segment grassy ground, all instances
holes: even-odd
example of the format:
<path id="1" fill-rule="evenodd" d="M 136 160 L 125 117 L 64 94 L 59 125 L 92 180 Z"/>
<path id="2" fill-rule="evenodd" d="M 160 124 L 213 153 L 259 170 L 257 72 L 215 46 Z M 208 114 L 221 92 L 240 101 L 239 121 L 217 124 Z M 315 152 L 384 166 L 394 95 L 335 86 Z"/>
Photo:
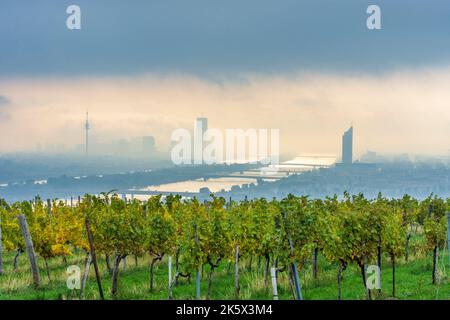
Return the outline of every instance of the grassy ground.
<path id="1" fill-rule="evenodd" d="M 431 256 L 416 257 L 407 263 L 401 261 L 397 267 L 396 278 L 397 294 L 395 298 L 391 295 L 392 281 L 392 271 L 389 261 L 383 261 L 382 280 L 382 292 L 377 299 L 450 299 L 450 283 L 445 270 L 448 266 L 448 257 L 441 252 L 439 263 L 439 285 L 431 285 L 431 279 L 432 261 Z M 26 254 L 21 255 L 18 273 L 13 271 L 13 255 L 9 253 L 4 257 L 4 266 L 5 272 L 0 278 L 0 299 L 78 299 L 79 290 L 71 291 L 66 286 L 67 275 L 66 266 L 60 257 L 50 260 L 50 269 L 51 283 L 47 278 L 43 260 L 39 258 L 40 268 L 41 286 L 38 290 L 31 287 L 32 281 Z M 119 277 L 119 288 L 118 299 L 168 299 L 168 278 L 167 261 L 163 260 L 156 268 L 155 275 L 155 287 L 153 292 L 149 292 L 149 257 L 140 257 L 135 267 L 134 257 L 128 257 L 126 271 L 122 265 Z M 312 279 L 311 265 L 306 265 L 300 273 L 303 297 L 308 300 L 327 299 L 337 299 L 337 266 L 332 265 L 320 258 L 318 280 Z M 270 283 L 268 289 L 264 288 L 263 270 L 262 263 L 259 270 L 254 258 L 254 263 L 251 272 L 246 269 L 247 262 L 243 261 L 240 272 L 241 288 L 240 299 L 272 299 Z M 222 262 L 214 277 L 211 299 L 234 299 L 234 266 L 228 271 L 228 262 Z M 342 299 L 365 299 L 365 292 L 359 270 L 353 265 L 343 272 Z M 173 289 L 174 299 L 195 299 L 195 281 L 194 276 L 188 284 L 187 279 L 181 278 L 179 285 Z M 111 299 L 110 289 L 111 285 L 111 277 L 107 270 L 103 256 L 99 260 L 103 288 L 107 299 Z M 280 299 L 292 299 L 292 294 L 286 272 L 280 273 L 278 290 Z M 99 299 L 98 291 L 93 267 L 92 266 L 86 289 L 85 299 Z M 84 256 L 76 255 L 68 259 L 68 265 L 77 265 L 84 271 Z M 207 290 L 207 276 L 208 268 L 205 267 L 201 285 L 202 298 L 204 298 Z"/>

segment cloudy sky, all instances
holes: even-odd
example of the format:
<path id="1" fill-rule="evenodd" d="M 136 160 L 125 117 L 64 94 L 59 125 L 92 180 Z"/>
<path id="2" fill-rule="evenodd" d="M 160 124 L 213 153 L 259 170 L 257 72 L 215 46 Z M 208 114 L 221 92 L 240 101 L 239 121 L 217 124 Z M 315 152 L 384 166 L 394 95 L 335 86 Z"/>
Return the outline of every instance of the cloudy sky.
<path id="1" fill-rule="evenodd" d="M 1 0 L 0 9 L 0 152 L 34 149 L 36 144 L 63 143 L 69 146 L 83 142 L 83 121 L 85 110 L 89 108 L 93 127 L 92 134 L 99 141 L 153 134 L 161 148 L 168 145 L 170 133 L 178 127 L 192 128 L 195 116 L 209 117 L 210 127 L 224 128 L 280 128 L 281 150 L 288 153 L 319 152 L 339 154 L 341 134 L 352 122 L 355 127 L 355 148 L 358 155 L 369 149 L 381 152 L 447 154 L 450 146 L 450 1 L 438 0 L 380 1 L 350 0 L 226 0 L 151 0 L 126 2 L 110 0 L 82 1 L 43 0 L 34 2 Z M 382 30 L 371 31 L 366 28 L 367 8 L 371 3 L 381 6 Z M 66 25 L 66 7 L 72 4 L 81 6 L 81 30 L 67 30 Z"/>

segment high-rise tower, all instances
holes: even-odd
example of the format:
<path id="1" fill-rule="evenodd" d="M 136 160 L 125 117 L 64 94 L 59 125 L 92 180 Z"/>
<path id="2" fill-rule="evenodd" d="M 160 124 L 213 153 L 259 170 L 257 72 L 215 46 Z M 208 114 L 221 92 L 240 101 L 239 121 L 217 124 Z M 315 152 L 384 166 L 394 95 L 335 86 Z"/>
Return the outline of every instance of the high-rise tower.
<path id="1" fill-rule="evenodd" d="M 203 162 L 203 158 L 204 142 L 203 144 L 204 135 L 208 128 L 208 119 L 203 117 L 201 117 L 196 119 L 194 127 L 194 151 L 193 149 L 194 158 L 193 156 L 194 164 L 202 164 Z"/>
<path id="2" fill-rule="evenodd" d="M 90 127 L 88 115 L 88 110 L 86 113 L 85 131 L 85 152 L 86 156 L 88 156 L 89 148 L 89 133 Z"/>
<path id="3" fill-rule="evenodd" d="M 351 126 L 348 130 L 344 132 L 342 139 L 342 163 L 347 164 L 352 164 L 353 143 L 353 126 Z"/>

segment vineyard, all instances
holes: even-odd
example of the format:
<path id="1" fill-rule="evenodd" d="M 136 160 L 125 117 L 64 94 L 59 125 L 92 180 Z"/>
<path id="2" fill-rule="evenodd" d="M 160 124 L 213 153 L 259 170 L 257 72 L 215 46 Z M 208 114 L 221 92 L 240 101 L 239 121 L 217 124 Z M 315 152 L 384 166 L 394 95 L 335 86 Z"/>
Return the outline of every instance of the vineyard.
<path id="1" fill-rule="evenodd" d="M 448 263 L 447 246 L 448 214 L 450 210 L 450 199 L 443 199 L 433 195 L 421 201 L 406 195 L 400 199 L 388 199 L 380 195 L 375 199 L 367 199 L 361 194 L 329 197 L 321 200 L 290 195 L 282 200 L 255 199 L 238 202 L 212 196 L 210 200 L 202 203 L 195 199 L 183 200 L 178 196 L 152 197 L 147 201 L 121 199 L 118 195 L 105 193 L 99 196 L 86 195 L 73 206 L 61 200 L 45 201 L 38 199 L 10 204 L 2 200 L 0 205 L 0 299 L 28 298 L 75 299 L 127 298 L 136 299 L 329 299 L 366 299 L 449 298 L 448 281 L 445 268 Z M 68 271 L 72 265 L 81 267 L 80 285 L 74 289 L 68 287 Z M 369 283 L 378 282 L 372 278 L 374 267 L 379 269 L 381 287 L 372 288 Z"/>

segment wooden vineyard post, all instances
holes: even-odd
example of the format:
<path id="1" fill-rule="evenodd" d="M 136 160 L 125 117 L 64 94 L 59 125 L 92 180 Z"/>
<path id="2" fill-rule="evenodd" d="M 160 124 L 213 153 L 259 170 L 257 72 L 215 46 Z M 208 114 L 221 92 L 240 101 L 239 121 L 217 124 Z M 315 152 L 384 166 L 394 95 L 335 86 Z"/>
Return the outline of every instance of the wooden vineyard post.
<path id="1" fill-rule="evenodd" d="M 450 263 L 450 212 L 447 212 L 447 226 L 448 224 L 447 229 L 447 247 L 448 251 L 449 265 Z"/>
<path id="2" fill-rule="evenodd" d="M 202 299 L 201 298 L 200 281 L 200 267 L 197 266 L 196 271 L 196 295 L 198 300 Z M 196 224 L 194 223 L 195 240 L 195 244 L 198 249 L 199 242 Z"/>
<path id="3" fill-rule="evenodd" d="M 199 269 L 201 268 L 197 268 L 196 271 L 196 295 L 198 300 L 201 300 L 201 296 L 200 281 L 200 273 Z"/>
<path id="4" fill-rule="evenodd" d="M 437 261 L 438 257 L 439 249 L 437 245 L 435 245 L 433 251 L 433 257 L 432 276 L 432 284 L 434 285 L 436 284 L 437 272 Z M 433 206 L 431 203 L 429 206 L 428 218 L 431 218 L 433 214 Z"/>
<path id="5" fill-rule="evenodd" d="M 40 285 L 39 269 L 35 252 L 32 240 L 26 220 L 25 215 L 19 213 L 18 218 L 21 231 L 25 242 L 27 254 L 29 259 L 34 285 L 37 289 Z"/>
<path id="6" fill-rule="evenodd" d="M 240 294 L 240 290 L 239 275 L 239 246 L 238 243 L 235 247 L 235 295 L 236 299 L 238 299 Z"/>
<path id="7" fill-rule="evenodd" d="M 317 279 L 318 259 L 318 249 L 316 244 L 313 251 L 313 279 L 315 280 Z"/>
<path id="8" fill-rule="evenodd" d="M 300 282 L 298 272 L 297 266 L 295 262 L 292 262 L 291 265 L 292 271 L 293 273 L 295 286 L 297 298 L 299 300 L 303 300 L 302 295 Z M 293 252 L 293 247 L 292 240 L 289 236 L 289 241 L 291 253 Z"/>
<path id="9" fill-rule="evenodd" d="M 291 265 L 292 272 L 294 277 L 295 288 L 296 294 L 298 300 L 303 300 L 302 296 L 300 280 L 299 278 L 297 266 L 295 262 L 292 262 Z M 292 239 L 286 230 L 288 237 L 291 255 L 292 254 L 294 253 L 294 249 Z M 285 222 L 287 222 L 287 213 L 285 212 L 284 214 Z"/>
<path id="10" fill-rule="evenodd" d="M 86 259 L 85 268 L 82 280 L 80 292 L 80 299 L 82 299 L 84 294 L 85 289 L 87 280 L 89 274 L 90 266 L 92 262 L 92 255 L 89 253 Z"/>
<path id="11" fill-rule="evenodd" d="M 51 215 L 51 211 L 52 207 L 51 200 L 49 199 L 47 199 L 47 209 L 48 215 Z"/>
<path id="12" fill-rule="evenodd" d="M 172 294 L 172 256 L 169 256 L 168 259 L 168 283 L 169 299 L 172 299 L 173 295 Z"/>
<path id="13" fill-rule="evenodd" d="M 273 292 L 273 298 L 274 300 L 278 300 L 277 282 L 276 272 L 276 268 L 274 267 L 272 267 L 271 270 L 271 276 Z"/>
<path id="14" fill-rule="evenodd" d="M 104 300 L 104 296 L 101 283 L 101 280 L 98 268 L 97 260 L 94 247 L 92 234 L 91 231 L 90 227 L 90 223 L 88 219 L 86 219 L 86 232 L 87 232 L 90 249 L 90 255 L 91 255 L 94 266 L 99 292 L 101 299 Z"/>

